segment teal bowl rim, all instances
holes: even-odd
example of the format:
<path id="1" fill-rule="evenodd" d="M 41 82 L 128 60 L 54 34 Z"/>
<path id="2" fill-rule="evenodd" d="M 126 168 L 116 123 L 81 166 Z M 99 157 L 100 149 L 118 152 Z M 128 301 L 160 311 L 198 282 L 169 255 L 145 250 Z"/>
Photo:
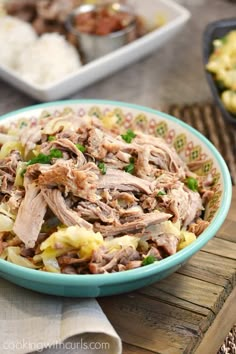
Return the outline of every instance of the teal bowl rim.
<path id="1" fill-rule="evenodd" d="M 60 106 L 80 104 L 97 104 L 119 106 L 139 110 L 151 114 L 157 115 L 178 124 L 194 135 L 207 146 L 218 163 L 222 174 L 222 178 L 224 187 L 220 209 L 217 212 L 212 222 L 204 232 L 191 244 L 182 250 L 173 255 L 153 264 L 143 267 L 127 271 L 107 274 L 97 274 L 79 275 L 61 274 L 44 272 L 19 266 L 4 260 L 0 259 L 0 274 L 5 273 L 15 275 L 13 276 L 48 284 L 58 284 L 66 286 L 92 286 L 113 285 L 143 278 L 149 277 L 160 272 L 164 272 L 181 264 L 202 248 L 216 233 L 223 223 L 227 215 L 231 203 L 232 193 L 232 184 L 230 174 L 227 166 L 223 158 L 213 144 L 198 131 L 182 121 L 170 115 L 151 108 L 139 105 L 127 103 L 119 101 L 115 101 L 92 99 L 80 99 L 76 100 L 67 100 L 55 101 L 34 105 L 8 113 L 0 117 L 0 121 L 18 114 L 37 109 L 45 108 L 53 106 Z"/>

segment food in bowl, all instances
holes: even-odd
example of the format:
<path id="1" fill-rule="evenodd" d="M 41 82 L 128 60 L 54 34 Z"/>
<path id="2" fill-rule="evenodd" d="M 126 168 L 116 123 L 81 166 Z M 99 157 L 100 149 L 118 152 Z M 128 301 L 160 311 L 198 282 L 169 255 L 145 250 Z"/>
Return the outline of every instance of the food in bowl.
<path id="1" fill-rule="evenodd" d="M 117 11 L 116 7 L 115 7 L 110 4 L 102 5 L 98 6 L 92 9 L 92 11 L 85 12 L 81 12 L 74 16 L 74 29 L 80 32 L 92 34 L 97 35 L 106 35 L 114 32 L 121 31 L 134 22 L 134 15 L 129 12 L 125 12 L 121 7 L 121 11 Z"/>
<path id="2" fill-rule="evenodd" d="M 82 2 L 79 0 L 36 0 L 11 0 L 9 1 L 4 1 L 3 7 L 5 11 L 8 15 L 16 17 L 27 22 L 31 23 L 34 29 L 38 35 L 55 32 L 60 33 L 65 35 L 66 33 L 64 25 L 64 22 L 69 13 L 73 10 L 74 7 L 78 6 Z"/>
<path id="3" fill-rule="evenodd" d="M 13 69 L 16 67 L 17 59 L 20 53 L 21 53 L 32 43 L 36 40 L 37 36 L 36 32 L 34 30 L 31 25 L 19 19 L 9 16 L 0 16 L 0 44 L 1 48 L 0 53 L 0 65 L 3 65 Z"/>
<path id="4" fill-rule="evenodd" d="M 161 260 L 148 265 L 125 271 L 97 274 L 69 274 L 32 269 L 0 258 L 0 271 L 2 277 L 20 286 L 44 293 L 60 296 L 89 297 L 107 296 L 135 290 L 161 280 L 179 269 L 181 265 L 197 252 L 209 241 L 214 237 L 225 219 L 229 209 L 232 193 L 232 185 L 230 176 L 227 166 L 219 153 L 207 139 L 188 125 L 175 118 L 161 112 L 145 107 L 119 102 L 96 100 L 68 100 L 43 104 L 25 108 L 8 114 L 1 117 L 1 140 L 3 144 L 6 140 L 10 125 L 13 130 L 17 129 L 36 124 L 38 117 L 58 116 L 58 112 L 67 118 L 69 112 L 80 119 L 87 116 L 101 118 L 105 116 L 105 124 L 110 130 L 113 125 L 117 126 L 122 135 L 129 129 L 135 131 L 141 131 L 155 137 L 162 137 L 168 145 L 174 147 L 183 161 L 200 176 L 212 176 L 214 181 L 211 189 L 215 194 L 206 205 L 203 219 L 209 222 L 208 226 L 196 240 L 176 253 Z"/>
<path id="5" fill-rule="evenodd" d="M 137 36 L 137 21 L 132 9 L 129 6 L 121 4 L 117 2 L 103 5 L 82 5 L 75 9 L 68 17 L 66 24 L 69 33 L 73 34 L 77 40 L 77 44 L 80 49 L 85 62 L 89 62 L 109 53 L 135 40 Z"/>
<path id="6" fill-rule="evenodd" d="M 208 62 L 206 66 L 207 70 L 214 75 L 214 79 L 218 87 L 221 92 L 221 98 L 224 105 L 226 109 L 230 112 L 235 115 L 236 113 L 236 58 L 235 54 L 236 50 L 236 30 L 232 30 L 227 33 L 224 37 L 213 40 L 213 51 L 209 58 Z"/>
<path id="7" fill-rule="evenodd" d="M 81 65 L 117 49 L 147 32 L 140 17 L 127 12 L 128 6 L 118 3 L 107 5 L 81 5 L 82 1 L 65 1 L 57 0 L 49 1 L 41 0 L 37 1 L 28 0 L 24 1 L 16 1 L 4 2 L 3 9 L 5 10 L 0 15 L 0 44 L 3 49 L 0 55 L 0 67 L 11 69 L 20 78 L 31 84 L 43 89 L 46 86 L 52 85 L 65 78 L 69 75 L 77 72 Z M 95 9 L 101 9 L 97 12 L 96 28 L 96 32 L 105 35 L 108 29 L 116 32 L 116 36 L 107 40 L 102 40 L 98 43 L 97 39 L 82 38 L 81 35 L 79 39 L 72 33 L 80 29 L 70 30 L 68 18 L 73 18 L 74 9 L 78 10 L 79 5 Z M 91 28 L 91 20 L 87 19 L 86 26 Z M 79 15 L 76 11 L 76 19 L 79 20 Z M 84 16 L 89 15 L 84 13 L 80 16 Z M 126 12 L 122 10 L 126 8 Z"/>
<path id="8" fill-rule="evenodd" d="M 76 49 L 61 35 L 57 33 L 48 33 L 38 37 L 32 26 L 24 21 L 10 16 L 0 17 L 0 44 L 2 49 L 0 55 L 0 64 L 12 70 L 27 82 L 38 85 L 42 87 L 56 82 L 72 73 L 76 72 L 80 68 L 81 64 L 80 57 Z"/>
<path id="9" fill-rule="evenodd" d="M 215 194 L 215 177 L 210 173 L 198 175 L 194 172 L 201 166 L 202 160 L 185 163 L 173 147 L 160 137 L 144 133 L 137 129 L 125 129 L 118 124 L 123 114 L 103 113 L 98 120 L 95 110 L 91 115 L 81 115 L 81 111 L 58 109 L 54 112 L 44 112 L 36 118 L 22 119 L 1 126 L 0 143 L 1 200 L 0 209 L 0 258 L 24 267 L 48 272 L 72 274 L 97 274 L 116 273 L 142 267 L 165 259 L 194 242 L 209 225 L 210 217 L 206 221 L 205 209 Z"/>
<path id="10" fill-rule="evenodd" d="M 104 5 L 104 0 L 96 0 L 92 1 L 86 0 L 66 0 L 68 1 L 60 0 L 20 0 L 22 1 L 14 0 L 7 1 L 2 5 L 3 9 L 8 15 L 16 17 L 27 22 L 31 23 L 38 35 L 55 32 L 66 35 L 68 39 L 75 43 L 68 33 L 65 27 L 65 22 L 69 14 L 76 8 L 81 5 Z M 153 28 L 145 28 L 146 26 L 140 16 L 135 15 L 137 26 L 138 36 L 144 35 L 147 31 L 155 29 Z M 120 0 L 119 3 L 126 6 L 129 2 L 125 0 Z M 121 26 L 124 27 L 126 19 L 122 19 L 122 21 L 118 18 Z M 154 27 L 161 25 L 163 21 L 159 18 Z M 124 12 L 121 16 L 128 16 Z M 110 15 L 108 19 L 112 19 Z M 108 9 L 108 6 L 104 7 Z M 130 15 L 128 15 L 129 19 Z"/>
<path id="11" fill-rule="evenodd" d="M 82 64 L 77 51 L 63 36 L 57 33 L 48 33 L 41 36 L 27 47 L 18 56 L 15 69 L 22 79 L 28 82 L 42 86 L 50 85 L 69 75 L 78 71 Z"/>

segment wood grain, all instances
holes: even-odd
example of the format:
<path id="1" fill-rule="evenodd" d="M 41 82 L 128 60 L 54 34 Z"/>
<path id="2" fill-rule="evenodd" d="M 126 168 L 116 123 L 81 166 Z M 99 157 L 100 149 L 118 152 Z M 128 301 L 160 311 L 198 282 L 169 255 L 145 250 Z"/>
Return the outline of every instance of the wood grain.
<path id="1" fill-rule="evenodd" d="M 204 353 L 211 354 L 215 354 L 219 349 L 225 338 L 225 332 L 229 332 L 235 323 L 236 305 L 236 287 L 234 289 L 218 314 L 215 320 L 206 333 L 202 341 L 195 352 L 195 354 L 200 354 Z M 211 346 L 208 344 L 211 343 Z"/>
<path id="2" fill-rule="evenodd" d="M 127 354 L 149 354 L 153 353 L 156 354 L 156 352 L 152 352 L 148 350 L 148 351 L 139 347 L 137 347 L 132 345 L 126 344 L 128 343 L 123 343 L 123 352 L 125 352 Z"/>
<path id="3" fill-rule="evenodd" d="M 236 243 L 220 239 L 220 238 L 215 237 L 215 238 L 209 241 L 207 245 L 203 248 L 204 251 L 215 254 L 221 256 L 225 258 L 236 259 Z"/>
<path id="4" fill-rule="evenodd" d="M 111 297 L 100 302 L 109 319 L 114 326 L 124 342 L 140 347 L 144 349 L 162 353 L 166 353 L 167 345 L 169 350 L 174 354 L 180 353 L 180 347 L 182 349 L 187 345 L 192 347 L 193 337 L 199 337 L 201 329 L 199 325 L 205 316 L 167 304 L 156 299 L 135 293 L 126 295 Z"/>
<path id="5" fill-rule="evenodd" d="M 221 229 L 216 236 L 217 237 L 228 241 L 235 242 L 236 234 L 236 222 L 229 219 L 227 219 L 224 223 Z M 236 207 L 235 205 L 235 209 L 236 211 Z M 228 216 L 229 218 L 229 215 Z"/>
<path id="6" fill-rule="evenodd" d="M 190 261 L 183 267 L 177 272 L 182 274 L 198 279 L 202 280 L 206 282 L 222 286 L 225 286 L 227 282 L 232 283 L 232 286 L 235 286 L 235 279 L 232 273 L 232 269 L 236 268 L 236 261 L 228 258 L 224 259 L 224 267 L 222 267 L 222 257 L 218 255 L 213 254 L 202 251 L 200 251 L 192 257 Z"/>
<path id="7" fill-rule="evenodd" d="M 206 315 L 209 311 L 216 312 L 217 310 L 217 299 L 223 296 L 224 291 L 221 286 L 210 283 L 207 284 L 208 291 L 206 293 L 206 282 L 204 281 L 180 274 L 176 273 L 171 276 L 158 283 L 139 291 L 146 294 L 150 293 L 157 297 L 161 300 L 170 303 L 174 303 L 180 307 L 188 309 L 197 312 L 199 312 Z M 181 297 L 179 296 L 181 291 Z"/>
<path id="8" fill-rule="evenodd" d="M 150 286 L 131 293 L 100 299 L 100 304 L 111 322 L 124 342 L 123 353 L 128 354 L 138 353 L 143 354 L 188 354 L 193 353 L 200 354 L 204 353 L 215 354 L 217 349 L 222 343 L 232 325 L 236 320 L 232 297 L 233 295 L 235 305 L 236 264 L 236 187 L 234 187 L 232 204 L 227 219 L 215 237 L 200 251 L 196 254 L 182 267 L 178 271 L 167 278 Z"/>

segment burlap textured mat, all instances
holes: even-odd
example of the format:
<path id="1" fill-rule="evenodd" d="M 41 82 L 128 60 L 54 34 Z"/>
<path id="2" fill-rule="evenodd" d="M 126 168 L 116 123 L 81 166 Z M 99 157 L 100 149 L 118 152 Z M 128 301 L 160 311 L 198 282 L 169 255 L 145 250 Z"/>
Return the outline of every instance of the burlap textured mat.
<path id="1" fill-rule="evenodd" d="M 218 353 L 216 354 L 236 354 L 236 324 L 232 330 L 231 330 L 229 334 L 226 338 L 223 345 L 221 347 Z"/>
<path id="2" fill-rule="evenodd" d="M 236 125 L 233 126 L 224 121 L 223 117 L 218 109 L 214 104 L 208 103 L 203 104 L 183 105 L 173 105 L 166 107 L 162 107 L 162 111 L 166 112 L 184 121 L 199 131 L 210 140 L 223 156 L 229 168 L 232 179 L 233 184 L 236 184 Z"/>

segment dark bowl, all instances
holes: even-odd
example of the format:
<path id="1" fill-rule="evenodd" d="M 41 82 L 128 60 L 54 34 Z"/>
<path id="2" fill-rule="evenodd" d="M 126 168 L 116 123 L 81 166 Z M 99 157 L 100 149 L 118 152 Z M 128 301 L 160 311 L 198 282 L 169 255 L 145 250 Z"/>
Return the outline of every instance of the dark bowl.
<path id="1" fill-rule="evenodd" d="M 206 67 L 207 62 L 208 64 L 209 57 L 213 50 L 213 41 L 218 38 L 224 37 L 229 31 L 236 29 L 236 18 L 229 19 L 224 19 L 213 22 L 208 24 L 203 34 L 203 55 L 204 67 Z M 220 96 L 221 92 L 214 80 L 213 75 L 205 69 L 207 80 L 213 96 L 215 101 L 219 108 L 221 112 L 224 119 L 228 122 L 236 126 L 236 115 L 232 114 L 226 109 L 222 101 Z"/>

